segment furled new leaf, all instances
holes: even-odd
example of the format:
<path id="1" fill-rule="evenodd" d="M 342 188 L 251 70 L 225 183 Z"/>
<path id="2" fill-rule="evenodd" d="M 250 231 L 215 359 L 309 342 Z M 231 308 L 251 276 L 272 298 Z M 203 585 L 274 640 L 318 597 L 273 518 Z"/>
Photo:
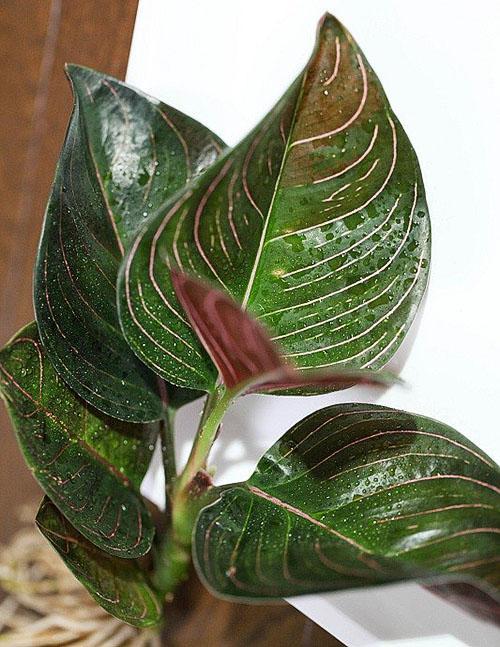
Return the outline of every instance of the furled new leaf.
<path id="1" fill-rule="evenodd" d="M 175 292 L 186 313 L 195 332 L 215 364 L 226 387 L 235 392 L 241 391 L 268 392 L 296 389 L 340 388 L 356 384 L 389 385 L 395 379 L 392 375 L 379 373 L 366 369 L 351 370 L 339 369 L 328 371 L 300 371 L 286 361 L 279 348 L 270 338 L 264 327 L 224 292 L 174 269 L 171 274 Z"/>
<path id="2" fill-rule="evenodd" d="M 190 180 L 198 176 L 218 155 L 222 144 L 210 131 L 188 117 L 112 78 L 82 67 L 69 66 L 67 70 L 74 92 L 74 107 L 47 209 L 35 274 L 35 297 L 36 315 L 42 341 L 52 362 L 63 379 L 85 400 L 108 415 L 124 420 L 143 422 L 159 419 L 162 413 L 162 404 L 155 375 L 140 362 L 123 339 L 116 311 L 116 278 L 122 255 L 149 214 Z"/>
<path id="3" fill-rule="evenodd" d="M 82 583 L 98 604 L 111 614 L 125 622 L 140 627 L 157 625 L 161 618 L 161 603 L 148 581 L 145 574 L 136 560 L 127 560 L 108 555 L 98 549 L 75 530 L 49 499 L 44 498 L 36 518 L 36 522 L 41 532 L 54 548 L 75 577 Z"/>
<path id="4" fill-rule="evenodd" d="M 32 323 L 20 332 L 0 354 L 0 390 L 6 402 L 24 456 L 34 475 L 46 493 L 79 532 L 104 551 L 126 558 L 140 556 L 150 549 L 154 531 L 152 521 L 139 493 L 139 487 L 150 461 L 158 431 L 158 423 L 135 425 L 114 420 L 96 411 L 73 394 L 59 377 L 41 345 L 36 328 L 36 324 Z"/>
<path id="5" fill-rule="evenodd" d="M 305 70 L 256 129 L 233 150 L 222 156 L 204 175 L 165 205 L 139 234 L 123 264 L 119 281 L 119 312 L 125 335 L 137 354 L 170 382 L 211 391 L 218 374 L 182 312 L 169 277 L 172 261 L 181 270 L 217 284 L 264 322 L 288 358 L 304 371 L 338 367 L 378 369 L 385 364 L 399 346 L 413 318 L 425 288 L 430 251 L 429 221 L 420 171 L 413 148 L 389 104 L 378 79 L 349 33 L 329 14 L 320 25 L 316 48 Z"/>
<path id="6" fill-rule="evenodd" d="M 212 590 L 227 597 L 268 598 L 378 584 L 410 578 L 435 578 L 461 580 L 477 585 L 500 603 L 500 468 L 471 442 L 446 425 L 424 417 L 374 405 L 362 404 L 341 404 L 322 409 L 299 422 L 266 453 L 247 482 L 222 488 L 218 500 L 201 511 L 196 528 L 194 549 L 197 569 Z"/>

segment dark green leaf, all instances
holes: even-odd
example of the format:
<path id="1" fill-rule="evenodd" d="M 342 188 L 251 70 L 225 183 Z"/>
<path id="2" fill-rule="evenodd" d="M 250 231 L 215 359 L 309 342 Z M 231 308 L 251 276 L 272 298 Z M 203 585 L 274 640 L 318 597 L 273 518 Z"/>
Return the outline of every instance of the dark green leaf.
<path id="1" fill-rule="evenodd" d="M 158 423 L 135 425 L 114 420 L 94 410 L 72 393 L 59 377 L 44 351 L 34 323 L 22 330 L 0 354 L 0 390 L 6 402 L 24 456 L 34 475 L 46 493 L 73 525 L 89 540 L 107 552 L 126 558 L 136 557 L 147 552 L 151 545 L 154 531 L 152 521 L 139 494 L 139 487 L 150 461 L 158 431 Z"/>
<path id="2" fill-rule="evenodd" d="M 449 578 L 477 584 L 500 603 L 500 468 L 468 440 L 449 427 L 431 419 L 375 405 L 345 404 L 322 409 L 299 422 L 266 453 L 247 482 L 221 488 L 220 499 L 200 513 L 195 534 L 195 561 L 204 580 L 216 592 L 226 596 L 253 598 L 277 597 L 371 585 L 411 578 Z"/>
<path id="3" fill-rule="evenodd" d="M 112 78 L 85 68 L 70 66 L 67 71 L 74 91 L 75 104 L 59 163 L 46 215 L 35 275 L 35 300 L 37 321 L 44 346 L 59 374 L 85 400 L 108 415 L 124 420 L 143 422 L 159 419 L 162 413 L 162 404 L 155 375 L 140 362 L 123 339 L 116 311 L 116 278 L 122 255 L 147 216 L 215 159 L 220 149 L 220 141 L 208 130 L 190 118 Z"/>
<path id="4" fill-rule="evenodd" d="M 119 283 L 119 312 L 126 337 L 138 355 L 170 382 L 211 391 L 218 374 L 183 314 L 172 286 L 169 270 L 173 261 L 181 270 L 216 283 L 263 321 L 290 360 L 303 370 L 340 367 L 380 369 L 396 351 L 410 325 L 426 286 L 430 251 L 429 221 L 419 166 L 409 140 L 392 111 L 378 79 L 348 32 L 331 16 L 326 16 L 320 27 L 317 46 L 305 70 L 256 129 L 233 150 L 222 156 L 202 177 L 158 211 L 135 241 L 121 269 Z"/>
<path id="5" fill-rule="evenodd" d="M 111 556 L 99 550 L 75 530 L 49 499 L 44 498 L 36 518 L 36 522 L 41 532 L 52 545 L 70 570 L 85 587 L 100 606 L 110 613 L 123 621 L 138 627 L 146 627 L 158 624 L 161 619 L 162 610 L 160 600 L 148 582 L 147 578 L 136 560 L 126 560 Z"/>

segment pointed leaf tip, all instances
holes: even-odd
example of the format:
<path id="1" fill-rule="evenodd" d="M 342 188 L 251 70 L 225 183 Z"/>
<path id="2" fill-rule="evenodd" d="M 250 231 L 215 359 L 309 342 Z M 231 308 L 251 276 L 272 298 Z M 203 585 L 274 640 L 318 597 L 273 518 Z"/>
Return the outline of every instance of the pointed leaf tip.
<path id="1" fill-rule="evenodd" d="M 318 30 L 318 34 L 322 32 L 326 29 L 331 28 L 338 30 L 339 29 L 344 31 L 345 30 L 341 22 L 333 15 L 327 11 L 323 15 L 319 20 L 317 30 Z"/>
<path id="2" fill-rule="evenodd" d="M 89 69 L 74 63 L 66 62 L 64 65 L 64 70 L 67 76 L 71 78 L 72 77 L 76 76 L 83 71 Z"/>
<path id="3" fill-rule="evenodd" d="M 70 83 L 72 90 L 77 93 L 82 90 L 86 92 L 86 96 L 89 97 L 89 90 L 85 82 L 91 80 L 101 80 L 107 77 L 102 73 L 82 65 L 71 63 L 64 63 L 64 71 Z"/>

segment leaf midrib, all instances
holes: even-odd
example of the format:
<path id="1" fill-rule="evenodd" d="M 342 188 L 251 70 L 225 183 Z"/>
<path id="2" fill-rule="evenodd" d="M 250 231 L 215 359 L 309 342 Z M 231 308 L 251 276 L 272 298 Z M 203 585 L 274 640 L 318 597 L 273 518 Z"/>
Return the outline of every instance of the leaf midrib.
<path id="1" fill-rule="evenodd" d="M 248 489 L 253 495 L 263 499 L 277 506 L 288 513 L 290 513 L 320 528 L 324 531 L 349 544 L 365 553 L 373 553 L 370 549 L 361 545 L 351 538 L 339 532 L 308 513 L 300 509 L 281 499 L 280 499 L 257 487 L 252 485 L 247 485 Z"/>
<path id="2" fill-rule="evenodd" d="M 266 219 L 262 231 L 255 259 L 242 302 L 242 308 L 246 309 L 255 281 L 266 240 L 267 233 L 271 219 L 275 201 L 281 181 L 286 162 L 290 149 L 290 142 L 295 126 L 300 105 L 302 100 L 307 72 L 307 65 L 305 69 L 302 73 L 302 78 L 300 90 L 296 100 L 287 138 L 279 171 L 277 176 L 273 193 L 267 212 Z"/>
<path id="3" fill-rule="evenodd" d="M 119 233 L 114 216 L 113 212 L 110 205 L 108 196 L 97 164 L 97 160 L 92 145 L 87 126 L 87 119 L 85 110 L 78 92 L 75 88 L 74 90 L 78 103 L 78 120 L 81 124 L 84 135 L 85 144 L 90 156 L 95 174 L 106 209 L 106 213 L 112 229 L 120 257 L 123 258 L 125 253 L 124 244 Z"/>

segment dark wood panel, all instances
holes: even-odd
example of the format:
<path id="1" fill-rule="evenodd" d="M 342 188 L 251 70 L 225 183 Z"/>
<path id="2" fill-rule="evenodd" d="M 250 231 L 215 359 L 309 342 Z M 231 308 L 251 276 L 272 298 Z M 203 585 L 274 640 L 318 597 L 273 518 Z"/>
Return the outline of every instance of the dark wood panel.
<path id="1" fill-rule="evenodd" d="M 0 289 L 0 334 L 2 341 L 32 317 L 31 288 L 32 265 L 48 194 L 71 106 L 70 90 L 63 71 L 64 62 L 73 62 L 90 66 L 122 78 L 125 74 L 137 0 L 119 0 L 103 2 L 99 0 L 3 0 L 0 13 L 2 64 L 4 75 L 2 127 L 1 132 L 3 209 L 8 215 L 1 220 L 2 234 Z"/>
<path id="2" fill-rule="evenodd" d="M 99 0 L 2 0 L 0 11 L 0 64 L 2 83 L 2 95 L 0 119 L 0 184 L 1 206 L 0 229 L 0 344 L 4 344 L 19 328 L 33 318 L 31 291 L 32 269 L 46 202 L 71 108 L 71 94 L 63 70 L 64 63 L 70 61 L 88 65 L 123 78 L 126 70 L 137 0 L 118 0 L 103 2 Z M 11 513 L 20 502 L 39 496 L 39 490 L 25 466 L 18 450 L 3 406 L 0 406 L 0 436 L 3 442 L 0 462 L 0 538 L 10 535 L 15 523 Z"/>
<path id="3" fill-rule="evenodd" d="M 41 62 L 50 18 L 50 2 L 41 2 L 30 9 L 27 2 L 9 2 L 3 3 L 0 15 L 0 61 L 3 85 L 0 119 L 0 184 L 2 211 L 0 221 L 0 345 L 6 341 L 23 321 L 21 312 L 29 312 L 30 304 L 29 281 L 29 271 L 13 280 L 17 270 L 17 259 L 27 255 L 23 240 L 17 227 L 24 189 L 29 182 L 28 175 L 30 171 L 28 160 L 33 157 L 33 138 L 35 106 L 37 101 Z M 39 490 L 24 464 L 15 441 L 4 407 L 0 404 L 0 434 L 2 445 L 0 476 L 0 538 L 5 539 L 10 536 L 16 525 L 15 511 L 18 505 L 39 495 Z M 13 291 L 8 286 L 12 280 L 12 289 L 26 282 L 26 290 L 13 298 Z M 33 262 L 31 253 L 27 263 Z M 37 229 L 41 217 L 37 217 Z"/>
<path id="4" fill-rule="evenodd" d="M 207 593 L 195 575 L 181 588 L 175 602 L 169 607 L 163 644 L 168 647 L 246 647 L 343 647 L 341 643 L 325 632 L 316 624 L 285 603 L 270 605 L 252 605 L 236 604 L 219 600 Z"/>

